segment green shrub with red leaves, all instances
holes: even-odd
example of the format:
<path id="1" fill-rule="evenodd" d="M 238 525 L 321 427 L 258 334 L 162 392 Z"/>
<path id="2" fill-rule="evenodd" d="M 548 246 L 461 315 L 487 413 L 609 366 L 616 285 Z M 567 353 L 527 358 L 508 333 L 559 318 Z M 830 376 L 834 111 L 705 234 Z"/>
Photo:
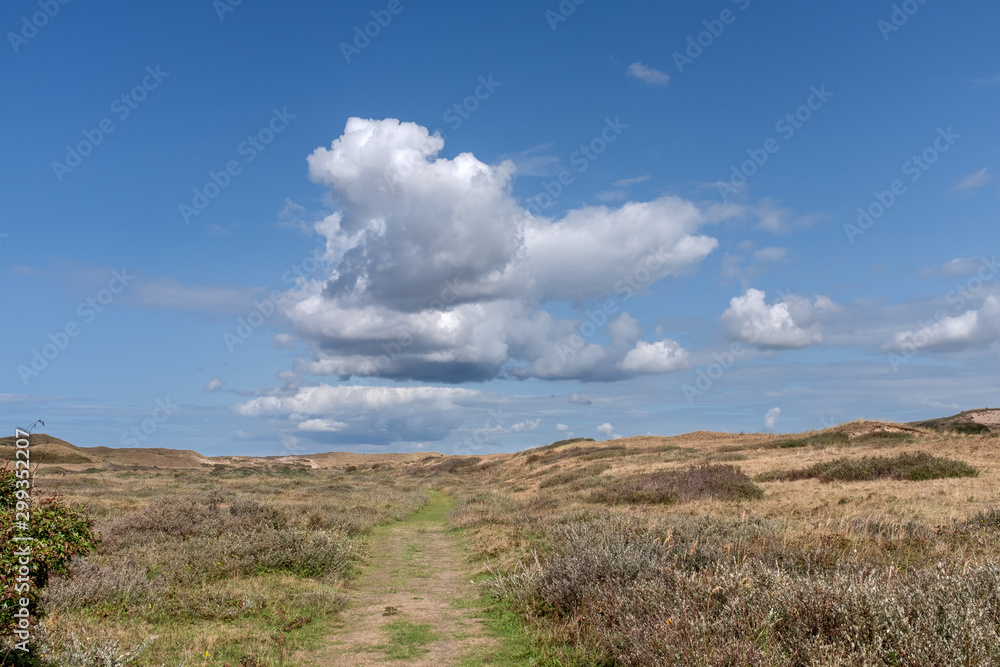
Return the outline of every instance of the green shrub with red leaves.
<path id="1" fill-rule="evenodd" d="M 13 614 L 19 607 L 19 599 L 26 598 L 29 602 L 29 610 L 37 622 L 37 610 L 41 592 L 52 574 L 64 574 L 72 557 L 90 552 L 99 540 L 93 529 L 94 521 L 87 513 L 85 507 L 65 505 L 58 498 L 30 499 L 27 530 L 19 529 L 16 524 L 25 517 L 18 517 L 17 502 L 18 479 L 13 470 L 4 465 L 0 470 L 0 632 L 8 638 L 15 622 Z M 30 588 L 26 591 L 18 591 L 17 571 L 20 566 L 15 552 L 24 545 L 30 545 Z M 33 541 L 14 541 L 15 536 L 31 536 Z"/>

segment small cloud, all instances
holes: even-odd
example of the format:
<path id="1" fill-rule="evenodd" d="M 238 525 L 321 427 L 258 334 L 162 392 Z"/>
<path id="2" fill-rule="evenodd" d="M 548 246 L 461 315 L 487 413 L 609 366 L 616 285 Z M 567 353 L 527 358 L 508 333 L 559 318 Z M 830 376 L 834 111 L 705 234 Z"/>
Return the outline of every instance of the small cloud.
<path id="1" fill-rule="evenodd" d="M 764 426 L 766 430 L 773 431 L 780 418 L 782 411 L 778 406 L 767 411 L 764 420 Z"/>
<path id="2" fill-rule="evenodd" d="M 973 78 L 969 80 L 969 83 L 976 88 L 991 87 L 1000 85 L 1000 74 L 998 74 L 990 77 L 978 78 Z"/>
<path id="3" fill-rule="evenodd" d="M 819 214 L 810 214 L 796 217 L 790 208 L 781 208 L 774 199 L 764 198 L 756 208 L 756 214 L 758 218 L 757 228 L 775 234 L 786 234 L 798 228 L 809 228 L 826 216 Z"/>
<path id="4" fill-rule="evenodd" d="M 33 268 L 29 266 L 23 265 L 14 265 L 16 266 L 11 266 L 9 270 L 13 273 L 17 275 L 28 276 L 34 276 L 38 275 L 38 271 Z"/>
<path id="5" fill-rule="evenodd" d="M 628 194 L 625 190 L 605 190 L 596 194 L 596 198 L 604 202 L 618 201 L 627 198 Z"/>
<path id="6" fill-rule="evenodd" d="M 780 262 L 787 258 L 787 249 L 780 247 L 767 247 L 754 251 L 753 256 L 756 261 L 760 262 L 769 263 Z"/>
<path id="7" fill-rule="evenodd" d="M 650 180 L 651 176 L 647 174 L 636 177 L 622 179 L 613 183 L 614 186 L 620 188 L 626 188 L 639 183 L 645 182 Z"/>
<path id="8" fill-rule="evenodd" d="M 532 431 L 538 428 L 541 422 L 541 418 L 533 420 L 528 420 L 513 425 L 510 429 L 514 433 Z"/>
<path id="9" fill-rule="evenodd" d="M 966 258 L 955 258 L 938 267 L 931 267 L 924 272 L 930 274 L 939 273 L 948 276 L 961 276 L 971 274 L 987 263 L 984 258 L 976 257 L 970 257 Z"/>
<path id="10" fill-rule="evenodd" d="M 298 423 L 298 430 L 316 432 L 337 432 L 347 427 L 347 423 L 326 419 L 311 419 Z"/>
<path id="11" fill-rule="evenodd" d="M 669 338 L 651 343 L 640 341 L 627 353 L 620 365 L 623 370 L 639 373 L 663 373 L 688 367 L 688 352 L 677 343 Z"/>
<path id="12" fill-rule="evenodd" d="M 978 189 L 986 185 L 991 182 L 992 177 L 988 172 L 988 168 L 983 168 L 964 177 L 954 186 L 953 191 L 970 191 Z"/>
<path id="13" fill-rule="evenodd" d="M 670 78 L 668 74 L 659 70 L 647 66 L 640 62 L 635 62 L 629 66 L 627 72 L 629 76 L 636 78 L 646 83 L 653 85 L 664 86 L 669 82 Z"/>
<path id="14" fill-rule="evenodd" d="M 208 233 L 211 235 L 222 237 L 226 237 L 231 236 L 234 231 L 240 228 L 242 224 L 237 222 L 229 227 L 227 227 L 217 224 L 211 224 L 206 228 Z"/>
<path id="15" fill-rule="evenodd" d="M 561 432 L 565 432 L 568 431 L 569 427 L 568 426 L 564 424 L 558 423 L 556 426 L 556 430 Z"/>
<path id="16" fill-rule="evenodd" d="M 507 154 L 500 156 L 500 160 L 513 162 L 519 175 L 542 177 L 551 176 L 557 171 L 556 167 L 560 162 L 559 158 L 549 153 L 553 146 L 552 142 L 547 142 L 516 153 Z"/>
<path id="17" fill-rule="evenodd" d="M 579 405 L 586 405 L 584 406 L 592 405 L 592 401 L 586 398 L 578 393 L 572 393 L 568 400 L 571 403 Z"/>
<path id="18" fill-rule="evenodd" d="M 224 382 L 222 379 L 216 378 L 210 381 L 205 387 L 205 391 L 210 393 L 214 393 L 222 389 Z"/>
<path id="19" fill-rule="evenodd" d="M 614 429 L 611 423 L 606 422 L 596 427 L 596 430 L 601 434 L 606 436 L 612 434 Z"/>
<path id="20" fill-rule="evenodd" d="M 747 288 L 741 296 L 731 299 L 730 306 L 723 314 L 721 319 L 727 326 L 729 339 L 741 341 L 762 349 L 800 349 L 823 342 L 822 324 L 839 312 L 843 309 L 825 296 L 816 296 L 814 300 L 794 295 L 779 293 L 780 301 L 772 304 L 766 304 L 766 294 L 761 290 Z"/>
<path id="21" fill-rule="evenodd" d="M 232 438 L 238 440 L 251 440 L 255 438 L 252 434 L 242 430 L 237 430 L 232 433 Z"/>
<path id="22" fill-rule="evenodd" d="M 273 343 L 275 347 L 283 349 L 294 349 L 296 345 L 296 340 L 293 335 L 285 333 L 274 335 Z"/>
<path id="23" fill-rule="evenodd" d="M 313 234 L 313 226 L 304 219 L 305 208 L 301 205 L 286 197 L 284 206 L 278 213 L 277 227 L 280 229 L 291 229 L 307 235 Z"/>

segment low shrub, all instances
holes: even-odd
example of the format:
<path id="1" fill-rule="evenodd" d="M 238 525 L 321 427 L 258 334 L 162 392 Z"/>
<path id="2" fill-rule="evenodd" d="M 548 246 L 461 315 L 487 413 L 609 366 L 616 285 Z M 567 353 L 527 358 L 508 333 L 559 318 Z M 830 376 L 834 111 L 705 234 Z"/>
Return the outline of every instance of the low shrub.
<path id="1" fill-rule="evenodd" d="M 525 565 L 481 585 L 490 594 L 532 616 L 545 616 L 557 625 L 556 634 L 589 647 L 590 664 L 633 666 L 670 665 L 793 667 L 812 665 L 847 667 L 855 665 L 933 667 L 941 665 L 994 665 L 1000 662 L 1000 569 L 994 564 L 957 564 L 907 570 L 836 562 L 791 569 L 767 553 L 756 555 L 734 546 L 758 540 L 778 550 L 793 551 L 795 546 L 774 539 L 774 527 L 766 520 L 671 517 L 651 530 L 628 516 L 609 516 L 554 528 L 550 536 L 556 554 L 548 560 Z"/>
<path id="2" fill-rule="evenodd" d="M 825 483 L 836 481 L 870 481 L 880 479 L 889 479 L 915 481 L 957 477 L 970 477 L 978 475 L 977 469 L 961 461 L 933 456 L 925 452 L 904 453 L 894 457 L 843 458 L 815 465 L 807 468 L 780 473 L 766 473 L 758 477 L 757 481 L 791 481 L 814 478 Z"/>
<path id="3" fill-rule="evenodd" d="M 594 493 L 591 500 L 595 502 L 640 504 L 645 503 L 662 503 L 667 504 L 680 503 L 705 498 L 724 500 L 750 500 L 763 498 L 764 493 L 748 476 L 735 466 L 709 464 L 681 470 L 670 470 L 647 474 L 619 481 Z"/>
<path id="4" fill-rule="evenodd" d="M 162 594 L 164 589 L 162 577 L 153 577 L 148 570 L 131 557 L 115 561 L 110 565 L 97 563 L 84 559 L 74 559 L 65 576 L 54 578 L 44 593 L 44 605 L 46 609 L 70 610 L 85 606 L 126 609 L 132 604 L 141 604 Z"/>

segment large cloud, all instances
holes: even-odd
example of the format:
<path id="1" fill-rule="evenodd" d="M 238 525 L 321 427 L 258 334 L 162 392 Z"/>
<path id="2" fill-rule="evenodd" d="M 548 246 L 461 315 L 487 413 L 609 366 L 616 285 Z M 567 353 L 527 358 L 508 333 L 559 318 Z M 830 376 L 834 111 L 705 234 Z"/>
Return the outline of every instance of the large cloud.
<path id="1" fill-rule="evenodd" d="M 722 315 L 729 337 L 765 349 L 803 348 L 823 341 L 822 324 L 824 319 L 842 310 L 827 297 L 817 296 L 814 301 L 795 295 L 787 295 L 780 301 L 771 305 L 767 304 L 765 291 L 749 288 L 742 295 L 731 300 L 730 306 Z"/>
<path id="2" fill-rule="evenodd" d="M 326 239 L 332 268 L 325 281 L 300 281 L 285 309 L 301 337 L 313 345 L 316 358 L 299 362 L 299 371 L 348 377 L 355 375 L 451 382 L 485 380 L 500 376 L 597 379 L 612 379 L 642 372 L 663 372 L 674 369 L 685 354 L 673 340 L 645 343 L 630 316 L 621 313 L 618 333 L 611 326 L 597 338 L 613 340 L 606 347 L 592 341 L 568 355 L 564 353 L 582 320 L 556 319 L 544 308 L 550 302 L 567 301 L 576 304 L 636 289 L 691 269 L 717 247 L 717 240 L 696 232 L 701 225 L 718 220 L 718 211 L 705 211 L 675 196 L 621 206 L 574 209 L 558 220 L 532 216 L 511 194 L 514 164 L 487 165 L 468 152 L 452 158 L 437 157 L 445 142 L 413 122 L 351 118 L 340 138 L 309 156 L 310 177 L 330 187 L 339 210 L 316 227 Z"/>

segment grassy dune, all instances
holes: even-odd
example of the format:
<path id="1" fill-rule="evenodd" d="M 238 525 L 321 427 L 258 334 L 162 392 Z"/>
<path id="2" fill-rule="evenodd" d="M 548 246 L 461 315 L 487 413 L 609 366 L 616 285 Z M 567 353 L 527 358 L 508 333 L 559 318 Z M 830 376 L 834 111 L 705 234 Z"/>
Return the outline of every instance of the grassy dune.
<path id="1" fill-rule="evenodd" d="M 942 431 L 876 422 L 857 422 L 794 437 L 700 432 L 674 437 L 638 437 L 605 442 L 565 441 L 518 453 L 462 457 L 415 455 L 341 458 L 335 455 L 256 460 L 235 457 L 192 468 L 123 470 L 84 463 L 42 467 L 39 486 L 90 507 L 104 540 L 98 552 L 74 564 L 70 577 L 54 581 L 47 594 L 46 644 L 56 664 L 88 665 L 147 643 L 135 665 L 289 665 L 323 644 L 344 614 L 348 588 L 370 560 L 371 530 L 410 516 L 425 503 L 427 489 L 439 490 L 455 502 L 448 519 L 463 542 L 493 629 L 511 634 L 537 665 L 780 665 L 1000 665 L 1000 471 L 998 434 Z M 423 629 L 425 642 L 449 640 L 433 627 Z M 417 632 L 399 625 L 400 637 Z"/>
<path id="2" fill-rule="evenodd" d="M 1000 665 L 1000 513 L 995 508 L 1000 472 L 996 457 L 1000 441 L 994 434 L 965 435 L 868 422 L 795 437 L 698 433 L 672 438 L 634 438 L 585 446 L 560 446 L 487 459 L 453 488 L 461 501 L 451 520 L 473 534 L 474 553 L 486 575 L 480 587 L 502 607 L 516 610 L 555 656 L 550 664 L 665 665 Z"/>

